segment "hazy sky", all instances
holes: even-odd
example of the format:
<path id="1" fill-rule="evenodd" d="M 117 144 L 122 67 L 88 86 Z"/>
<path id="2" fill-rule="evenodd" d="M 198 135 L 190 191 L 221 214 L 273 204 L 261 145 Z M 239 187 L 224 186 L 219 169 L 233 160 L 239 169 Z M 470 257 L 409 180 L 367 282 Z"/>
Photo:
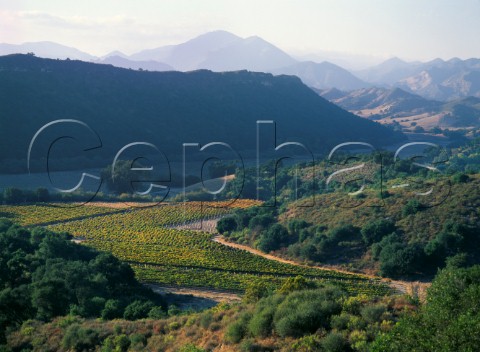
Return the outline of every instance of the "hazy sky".
<path id="1" fill-rule="evenodd" d="M 17 0 L 0 0 L 0 42 L 19 43 L 30 41 L 52 41 L 71 46 L 95 55 L 103 55 L 117 48 L 129 54 L 143 49 L 178 43 L 208 31 L 223 29 L 243 37 L 257 35 L 286 51 L 293 54 L 327 51 L 386 57 L 395 56 L 410 60 L 415 59 L 426 60 L 438 57 L 446 59 L 457 56 L 461 58 L 480 57 L 480 0 L 299 0 L 295 1 L 229 0 L 100 0 L 95 1 L 85 0 L 70 1 L 50 0 L 27 1 Z"/>

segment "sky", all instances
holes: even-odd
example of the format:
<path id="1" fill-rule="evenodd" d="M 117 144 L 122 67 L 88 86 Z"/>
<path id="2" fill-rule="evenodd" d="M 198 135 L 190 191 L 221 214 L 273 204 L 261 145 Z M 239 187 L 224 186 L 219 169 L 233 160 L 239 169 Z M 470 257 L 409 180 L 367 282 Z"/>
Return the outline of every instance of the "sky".
<path id="1" fill-rule="evenodd" d="M 293 55 L 322 55 L 326 52 L 380 58 L 399 57 L 403 59 L 427 61 L 439 57 L 445 59 L 456 57 L 463 58 L 480 57 L 480 0 L 275 0 L 195 0 L 103 0 L 99 1 L 39 0 L 0 0 L 0 43 L 18 44 L 23 42 L 50 41 L 74 47 L 94 55 L 100 56 L 116 49 L 129 54 L 145 49 L 171 44 L 177 44 L 209 31 L 226 30 L 242 37 L 257 35 Z"/>

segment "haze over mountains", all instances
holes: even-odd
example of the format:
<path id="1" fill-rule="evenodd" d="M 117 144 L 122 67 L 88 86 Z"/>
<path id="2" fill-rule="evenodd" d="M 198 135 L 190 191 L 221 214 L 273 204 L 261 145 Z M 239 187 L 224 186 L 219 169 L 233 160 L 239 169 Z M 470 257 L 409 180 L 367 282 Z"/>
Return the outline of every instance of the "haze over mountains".
<path id="1" fill-rule="evenodd" d="M 259 72 L 269 72 L 277 74 L 295 74 L 305 83 L 310 86 L 321 89 L 328 88 L 339 81 L 339 88 L 347 90 L 357 89 L 370 84 L 361 81 L 346 70 L 336 65 L 329 63 L 299 62 L 288 54 L 270 43 L 256 36 L 246 38 L 242 38 L 225 31 L 215 31 L 201 35 L 186 42 L 176 45 L 170 45 L 157 48 L 144 50 L 129 56 L 117 51 L 100 58 L 96 58 L 66 47 L 60 47 L 47 42 L 38 44 L 43 48 L 34 51 L 31 45 L 5 46 L 4 48 L 0 47 L 0 55 L 34 52 L 38 56 L 48 58 L 66 58 L 110 64 L 119 67 L 136 69 L 141 68 L 145 70 L 160 71 L 176 70 L 181 71 L 190 71 L 200 69 L 207 69 L 218 72 L 244 70 Z"/>
<path id="2" fill-rule="evenodd" d="M 186 71 L 201 69 L 207 69 L 218 72 L 242 70 L 278 74 L 296 75 L 306 84 L 313 88 L 322 89 L 336 88 L 345 91 L 349 91 L 376 86 L 385 88 L 399 87 L 408 92 L 417 94 L 428 99 L 447 101 L 473 96 L 480 97 L 480 59 L 461 60 L 456 57 L 447 61 L 436 59 L 426 63 L 416 62 L 406 62 L 397 58 L 390 59 L 378 65 L 359 71 L 351 72 L 331 62 L 298 61 L 284 51 L 261 38 L 255 36 L 243 38 L 225 31 L 215 31 L 204 34 L 180 44 L 148 49 L 129 55 L 116 51 L 100 58 L 87 54 L 76 49 L 49 42 L 27 43 L 20 45 L 0 44 L 0 55 L 34 52 L 37 56 L 49 58 L 67 58 L 109 64 L 119 67 L 155 71 L 167 71 L 171 70 Z"/>

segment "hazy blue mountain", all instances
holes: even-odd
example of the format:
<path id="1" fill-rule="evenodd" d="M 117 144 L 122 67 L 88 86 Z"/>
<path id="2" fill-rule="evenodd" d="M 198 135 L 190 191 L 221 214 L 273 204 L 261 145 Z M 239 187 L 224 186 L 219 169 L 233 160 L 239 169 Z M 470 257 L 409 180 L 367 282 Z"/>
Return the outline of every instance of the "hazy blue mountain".
<path id="1" fill-rule="evenodd" d="M 422 64 L 417 62 L 406 62 L 396 57 L 394 57 L 370 68 L 354 72 L 358 77 L 368 82 L 379 85 L 391 85 L 403 79 L 420 72 L 422 68 Z"/>
<path id="2" fill-rule="evenodd" d="M 162 63 L 157 61 L 149 60 L 151 61 L 135 61 L 125 58 L 118 56 L 109 56 L 106 58 L 98 61 L 98 63 L 105 64 L 109 64 L 117 67 L 137 70 L 140 69 L 151 71 L 172 71 L 175 69 L 167 64 Z"/>
<path id="3" fill-rule="evenodd" d="M 287 67 L 284 67 L 271 71 L 276 74 L 284 74 L 297 76 L 307 85 L 318 89 L 335 88 L 340 90 L 349 91 L 370 86 L 370 84 L 362 81 L 346 70 L 334 64 L 327 62 L 317 63 L 309 61 L 311 62 L 300 62 Z"/>
<path id="4" fill-rule="evenodd" d="M 136 60 L 154 60 L 166 63 L 181 71 L 186 71 L 198 69 L 209 69 L 213 71 L 232 71 L 245 69 L 253 71 L 265 72 L 280 67 L 292 64 L 296 61 L 293 58 L 273 45 L 258 37 L 241 38 L 231 33 L 224 31 L 215 31 L 204 34 L 186 42 L 178 45 L 173 45 L 142 51 L 131 56 L 130 58 Z"/>
<path id="5" fill-rule="evenodd" d="M 125 145 L 134 141 L 144 141 L 156 144 L 170 158 L 182 156 L 182 143 L 192 142 L 204 144 L 214 141 L 225 141 L 243 155 L 255 155 L 256 141 L 256 121 L 272 119 L 277 123 L 278 142 L 291 141 L 303 142 L 315 153 L 325 152 L 340 142 L 364 140 L 379 146 L 401 140 L 403 136 L 376 123 L 358 117 L 325 100 L 295 77 L 243 71 L 220 73 L 203 70 L 184 73 L 180 72 L 150 72 L 124 69 L 111 66 L 71 60 L 58 60 L 42 59 L 27 55 L 0 56 L 0 113 L 2 125 L 0 132 L 0 165 L 11 165 L 15 162 L 23 167 L 29 143 L 35 132 L 45 124 L 60 118 L 80 119 L 93 128 L 102 139 L 102 148 L 86 155 L 78 144 L 64 142 L 75 149 L 62 148 L 53 152 L 57 157 L 77 167 L 92 166 L 95 160 L 111 160 L 118 150 Z M 32 156 L 37 161 L 46 156 L 38 151 Z"/>
<path id="6" fill-rule="evenodd" d="M 241 42 L 243 39 L 231 33 L 224 31 L 214 31 L 199 36 L 181 44 L 165 46 L 153 49 L 144 50 L 130 56 L 131 60 L 153 60 L 166 63 L 178 70 L 183 71 L 187 71 L 202 68 L 200 64 L 209 58 L 211 54 L 233 43 Z"/>
<path id="7" fill-rule="evenodd" d="M 118 50 L 115 50 L 101 57 L 101 59 L 105 59 L 109 57 L 116 56 L 123 58 L 128 59 L 129 56 L 126 54 Z"/>
<path id="8" fill-rule="evenodd" d="M 45 41 L 43 42 L 34 42 L 15 45 L 16 44 L 0 44 L 0 55 L 6 55 L 19 53 L 20 54 L 25 54 L 33 52 L 36 56 L 40 57 L 56 59 L 56 58 L 63 59 L 67 58 L 88 61 L 95 59 L 95 57 L 89 54 L 72 47 L 65 46 L 54 42 Z"/>
<path id="9" fill-rule="evenodd" d="M 269 72 L 275 69 L 289 65 L 296 62 L 293 58 L 275 46 L 259 37 L 253 36 L 232 43 L 210 54 L 200 65 L 200 67 L 216 71 L 229 71 L 245 69 L 252 71 L 263 72 Z"/>

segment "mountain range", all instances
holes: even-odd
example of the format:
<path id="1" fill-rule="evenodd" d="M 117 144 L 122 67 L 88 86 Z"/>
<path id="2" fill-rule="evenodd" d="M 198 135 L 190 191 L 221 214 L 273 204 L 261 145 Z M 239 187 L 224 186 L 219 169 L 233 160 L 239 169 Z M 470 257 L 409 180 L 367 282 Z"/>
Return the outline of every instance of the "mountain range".
<path id="1" fill-rule="evenodd" d="M 417 62 L 408 63 L 397 58 L 393 58 L 381 64 L 368 69 L 356 72 L 357 76 L 375 85 L 384 86 L 395 86 L 429 99 L 447 101 L 473 96 L 480 97 L 480 59 L 475 58 L 464 60 L 457 58 L 453 58 L 447 61 L 440 59 L 436 59 L 425 63 Z"/>
<path id="2" fill-rule="evenodd" d="M 66 148 L 56 151 L 58 158 L 70 166 L 92 165 L 96 161 L 111 160 L 118 150 L 127 144 L 136 141 L 144 141 L 156 144 L 167 156 L 181 158 L 183 143 L 199 143 L 203 145 L 213 141 L 225 141 L 244 156 L 248 154 L 255 155 L 256 143 L 256 120 L 274 120 L 277 125 L 277 142 L 293 141 L 305 143 L 314 153 L 324 153 L 339 143 L 351 140 L 364 140 L 379 146 L 402 140 L 404 136 L 379 124 L 357 117 L 322 98 L 296 77 L 244 71 L 217 73 L 205 70 L 186 72 L 152 72 L 124 69 L 106 65 L 73 60 L 56 60 L 16 54 L 0 57 L 0 112 L 2 127 L 0 131 L 0 161 L 11 160 L 0 164 L 12 166 L 16 163 L 24 164 L 30 140 L 39 128 L 52 121 L 59 119 L 78 119 L 92 127 L 102 139 L 102 148 L 89 156 L 80 150 L 81 158 L 76 158 L 79 152 L 78 145 L 71 151 Z M 46 156 L 38 151 L 31 157 L 39 162 Z"/>
<path id="3" fill-rule="evenodd" d="M 200 69 L 208 69 L 216 72 L 245 70 L 298 76 L 304 83 L 313 88 L 320 89 L 336 88 L 345 91 L 350 91 L 362 88 L 380 87 L 385 88 L 399 87 L 408 92 L 414 93 L 430 100 L 451 101 L 471 96 L 480 97 L 480 59 L 471 59 L 463 60 L 456 58 L 445 61 L 439 58 L 428 62 L 407 62 L 397 58 L 392 58 L 378 65 L 363 70 L 351 72 L 331 62 L 299 61 L 276 46 L 257 36 L 243 38 L 225 31 L 213 31 L 176 45 L 163 46 L 145 50 L 129 55 L 116 51 L 102 57 L 96 57 L 73 48 L 50 42 L 28 43 L 20 45 L 0 44 L 0 55 L 34 52 L 37 56 L 48 58 L 74 59 L 114 65 L 118 67 L 156 71 L 166 71 L 170 70 L 189 71 Z"/>
<path id="4" fill-rule="evenodd" d="M 226 31 L 214 31 L 199 36 L 181 44 L 164 46 L 140 51 L 129 56 L 117 51 L 100 58 L 83 53 L 75 49 L 48 42 L 38 43 L 36 49 L 29 44 L 14 46 L 10 45 L 0 46 L 0 55 L 34 52 L 38 56 L 46 58 L 76 59 L 114 65 L 118 67 L 156 71 L 176 70 L 181 71 L 190 71 L 200 69 L 207 69 L 217 72 L 244 70 L 273 73 L 277 75 L 284 74 L 297 75 L 305 84 L 320 89 L 332 87 L 339 81 L 338 89 L 351 90 L 369 86 L 369 84 L 362 81 L 341 67 L 327 62 L 319 63 L 298 61 L 285 52 L 261 38 L 256 36 L 242 38 Z"/>

